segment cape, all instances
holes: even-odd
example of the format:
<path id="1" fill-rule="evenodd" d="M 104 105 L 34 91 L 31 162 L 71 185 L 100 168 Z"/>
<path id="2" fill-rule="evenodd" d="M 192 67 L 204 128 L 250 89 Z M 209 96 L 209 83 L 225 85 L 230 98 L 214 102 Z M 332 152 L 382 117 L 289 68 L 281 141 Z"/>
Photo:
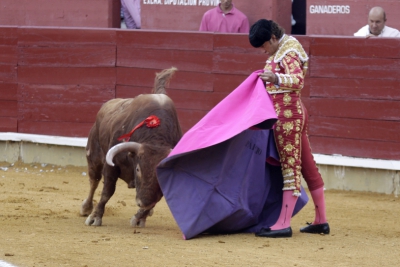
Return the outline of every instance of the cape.
<path id="1" fill-rule="evenodd" d="M 275 223 L 279 215 L 282 203 L 282 195 L 283 179 L 279 164 L 279 158 L 276 148 L 272 128 L 277 118 L 270 96 L 265 90 L 264 84 L 258 76 L 260 70 L 253 73 L 184 135 L 169 155 L 157 167 L 157 177 L 167 203 L 185 239 L 189 239 L 201 234 L 214 234 L 244 232 L 256 232 Z M 297 202 L 294 215 L 308 202 L 308 196 L 304 192 Z"/>

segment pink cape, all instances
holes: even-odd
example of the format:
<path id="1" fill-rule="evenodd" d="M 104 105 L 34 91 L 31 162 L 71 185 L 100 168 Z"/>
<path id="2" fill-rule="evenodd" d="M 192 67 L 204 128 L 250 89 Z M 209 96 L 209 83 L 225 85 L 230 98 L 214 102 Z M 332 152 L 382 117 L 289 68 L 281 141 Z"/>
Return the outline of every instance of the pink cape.
<path id="1" fill-rule="evenodd" d="M 247 129 L 263 122 L 269 120 L 268 126 L 262 124 L 259 128 L 271 128 L 272 124 L 276 122 L 277 118 L 270 96 L 266 91 L 263 81 L 258 77 L 258 73 L 262 72 L 262 70 L 254 72 L 231 93 L 218 104 L 208 113 L 193 127 L 185 134 L 170 154 L 169 157 L 175 155 L 208 147 L 222 142 L 229 139 Z"/>

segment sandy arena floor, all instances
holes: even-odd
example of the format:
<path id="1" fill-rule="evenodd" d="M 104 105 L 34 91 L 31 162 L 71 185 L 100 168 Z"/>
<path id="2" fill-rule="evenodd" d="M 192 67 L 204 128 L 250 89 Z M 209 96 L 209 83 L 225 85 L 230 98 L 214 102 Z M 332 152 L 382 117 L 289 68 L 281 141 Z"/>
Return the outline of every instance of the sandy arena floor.
<path id="1" fill-rule="evenodd" d="M 83 224 L 86 218 L 79 216 L 80 205 L 88 193 L 89 185 L 85 168 L 34 165 L 17 163 L 13 166 L 0 161 L 0 262 L 7 262 L 19 267 L 64 266 L 82 267 L 113 266 L 125 267 L 136 266 L 305 266 L 400 266 L 400 200 L 392 195 L 335 191 L 326 191 L 326 197 L 331 234 L 326 236 L 303 234 L 298 229 L 313 218 L 313 208 L 311 201 L 292 221 L 293 237 L 286 239 L 275 239 L 257 238 L 252 234 L 242 234 L 211 236 L 204 235 L 188 241 L 182 240 L 182 235 L 163 198 L 157 205 L 153 216 L 148 218 L 146 228 L 132 228 L 128 222 L 137 209 L 134 202 L 135 191 L 128 188 L 123 181 L 118 181 L 116 193 L 108 203 L 101 227 L 90 227 Z M 102 183 L 96 193 L 97 199 L 102 188 Z"/>

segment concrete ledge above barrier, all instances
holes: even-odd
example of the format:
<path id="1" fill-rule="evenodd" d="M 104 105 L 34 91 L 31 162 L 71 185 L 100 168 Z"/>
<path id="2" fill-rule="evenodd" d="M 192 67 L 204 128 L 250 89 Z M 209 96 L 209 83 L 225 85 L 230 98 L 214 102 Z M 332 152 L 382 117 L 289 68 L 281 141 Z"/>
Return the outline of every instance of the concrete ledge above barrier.
<path id="1" fill-rule="evenodd" d="M 324 180 L 326 189 L 362 191 L 369 192 L 389 194 L 393 194 L 397 197 L 400 192 L 400 161 L 390 160 L 379 160 L 364 158 L 358 158 L 346 157 L 338 155 L 329 155 L 313 154 Z M 5 162 L 12 163 L 19 161 L 26 163 L 43 163 L 64 166 L 70 165 L 75 166 L 87 166 L 85 154 L 85 149 L 88 138 L 77 138 L 31 134 L 9 133 L 0 133 L 0 162 Z M 306 187 L 305 183 L 302 184 Z"/>

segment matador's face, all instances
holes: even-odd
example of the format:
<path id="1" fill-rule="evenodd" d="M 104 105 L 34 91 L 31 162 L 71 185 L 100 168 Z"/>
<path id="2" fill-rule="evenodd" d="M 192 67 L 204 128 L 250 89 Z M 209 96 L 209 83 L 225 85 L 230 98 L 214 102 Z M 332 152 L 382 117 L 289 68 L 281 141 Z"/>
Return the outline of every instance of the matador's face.
<path id="1" fill-rule="evenodd" d="M 270 40 L 265 42 L 260 48 L 268 55 L 268 57 L 273 55 L 278 50 L 279 46 L 279 41 L 273 34 Z"/>

